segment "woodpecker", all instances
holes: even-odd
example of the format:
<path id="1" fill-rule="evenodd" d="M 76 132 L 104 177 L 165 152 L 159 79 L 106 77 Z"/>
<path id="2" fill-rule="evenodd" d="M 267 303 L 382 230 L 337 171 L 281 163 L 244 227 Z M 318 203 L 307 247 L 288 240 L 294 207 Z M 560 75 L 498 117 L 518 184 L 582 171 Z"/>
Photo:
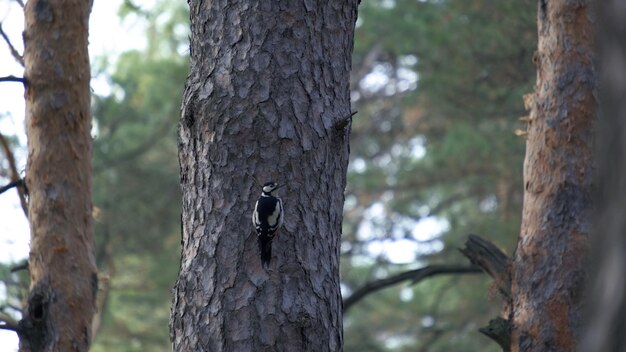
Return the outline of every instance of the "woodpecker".
<path id="1" fill-rule="evenodd" d="M 276 182 L 268 182 L 263 185 L 261 194 L 255 205 L 252 217 L 253 224 L 256 231 L 261 257 L 262 266 L 267 267 L 271 259 L 271 247 L 272 241 L 277 234 L 283 222 L 284 216 L 282 203 L 281 199 L 273 195 L 272 192 L 281 187 Z"/>

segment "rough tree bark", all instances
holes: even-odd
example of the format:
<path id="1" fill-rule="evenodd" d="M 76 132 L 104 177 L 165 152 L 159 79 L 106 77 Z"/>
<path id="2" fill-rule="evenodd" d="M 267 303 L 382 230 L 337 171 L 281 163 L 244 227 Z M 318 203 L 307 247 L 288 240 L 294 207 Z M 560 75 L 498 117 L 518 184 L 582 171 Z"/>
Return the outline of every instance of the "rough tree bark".
<path id="1" fill-rule="evenodd" d="M 599 12 L 598 16 L 601 77 L 601 114 L 598 130 L 598 146 L 596 154 L 599 170 L 595 183 L 597 183 L 594 212 L 594 244 L 593 258 L 595 270 L 591 277 L 594 278 L 592 295 L 589 304 L 586 337 L 580 350 L 585 352 L 600 351 L 626 351 L 626 283 L 624 279 L 626 275 L 626 101 L 626 28 L 626 5 L 623 0 L 599 0 L 595 2 Z"/>
<path id="2" fill-rule="evenodd" d="M 349 147 L 348 143 L 350 107 L 349 78 L 357 0 L 339 2 L 321 0 L 232 2 L 221 0 L 208 2 L 192 0 L 190 4 L 191 19 L 190 72 L 186 85 L 179 131 L 179 153 L 183 197 L 181 270 L 175 287 L 170 327 L 174 351 L 339 351 L 342 347 L 342 315 L 339 279 L 339 246 Z M 256 237 L 251 224 L 251 212 L 260 190 L 253 177 L 262 183 L 271 180 L 287 185 L 276 192 L 284 201 L 285 221 L 280 236 L 274 241 L 272 263 L 268 270 L 262 269 Z"/>
<path id="3" fill-rule="evenodd" d="M 94 244 L 92 229 L 91 125 L 90 104 L 90 70 L 87 46 L 88 42 L 88 20 L 91 9 L 91 1 L 49 0 L 30 0 L 26 3 L 24 40 L 25 44 L 26 112 L 26 129 L 28 140 L 28 156 L 26 179 L 29 195 L 29 216 L 31 232 L 31 248 L 29 260 L 31 283 L 29 296 L 19 328 L 20 351 L 88 351 L 91 340 L 91 329 L 97 286 L 97 274 L 93 252 Z"/>
<path id="4" fill-rule="evenodd" d="M 524 174 L 525 193 L 521 233 L 512 266 L 512 351 L 574 351 L 581 332 L 581 301 L 591 223 L 589 217 L 592 177 L 592 129 L 597 110 L 595 92 L 597 81 L 594 63 L 594 33 L 592 4 L 590 0 L 540 0 L 538 14 L 538 51 L 535 57 L 538 71 L 529 124 Z"/>

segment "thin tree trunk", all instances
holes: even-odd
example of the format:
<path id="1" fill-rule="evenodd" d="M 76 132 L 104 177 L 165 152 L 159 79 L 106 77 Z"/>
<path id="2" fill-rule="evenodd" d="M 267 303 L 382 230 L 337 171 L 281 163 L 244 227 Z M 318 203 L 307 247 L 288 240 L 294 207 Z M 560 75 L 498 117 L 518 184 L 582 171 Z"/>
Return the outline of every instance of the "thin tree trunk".
<path id="1" fill-rule="evenodd" d="M 349 146 L 349 126 L 342 123 L 350 113 L 349 77 L 357 1 L 254 1 L 233 3 L 223 0 L 208 2 L 192 0 L 190 4 L 192 30 L 190 74 L 186 86 L 179 132 L 179 154 L 183 196 L 181 269 L 175 288 L 170 328 L 174 351 L 339 351 L 342 347 L 342 315 L 339 279 L 339 248 Z M 284 200 L 285 220 L 280 236 L 273 242 L 273 255 L 269 270 L 263 269 L 251 218 L 252 208 L 262 188 L 254 184 L 253 176 L 263 183 L 271 180 L 286 185 L 275 193 Z"/>
<path id="2" fill-rule="evenodd" d="M 88 351 L 91 340 L 91 324 L 95 309 L 95 297 L 97 290 L 97 274 L 94 257 L 94 242 L 92 228 L 91 126 L 90 103 L 90 68 L 87 48 L 88 40 L 88 20 L 91 9 L 91 1 L 47 0 L 28 0 L 25 9 L 26 28 L 24 34 L 25 49 L 26 107 L 26 127 L 28 139 L 28 158 L 26 180 L 29 193 L 29 216 L 31 231 L 31 250 L 29 260 L 31 283 L 29 296 L 20 327 L 20 351 Z"/>
<path id="3" fill-rule="evenodd" d="M 591 227 L 589 214 L 592 173 L 592 158 L 593 122 L 597 113 L 597 102 L 594 95 L 597 81 L 594 63 L 594 40 L 593 13 L 590 0 L 540 0 L 538 14 L 539 40 L 536 61 L 538 72 L 529 125 L 524 174 L 525 193 L 521 233 L 512 268 L 512 351 L 574 351 L 581 332 L 581 302 L 585 273 L 585 262 Z"/>
<path id="4" fill-rule="evenodd" d="M 600 0 L 595 2 L 599 12 L 598 16 L 601 75 L 601 92 L 602 110 L 598 131 L 598 146 L 596 154 L 599 169 L 596 181 L 597 185 L 594 212 L 594 270 L 592 276 L 593 292 L 589 302 L 586 337 L 580 350 L 585 352 L 626 351 L 626 280 L 626 197 L 626 28 L 626 5 L 623 0 Z"/>

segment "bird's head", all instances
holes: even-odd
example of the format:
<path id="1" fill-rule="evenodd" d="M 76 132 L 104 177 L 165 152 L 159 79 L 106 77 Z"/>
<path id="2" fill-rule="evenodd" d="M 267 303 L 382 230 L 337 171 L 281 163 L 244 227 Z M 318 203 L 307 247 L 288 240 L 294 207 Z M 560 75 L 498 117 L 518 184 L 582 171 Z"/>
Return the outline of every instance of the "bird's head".
<path id="1" fill-rule="evenodd" d="M 271 181 L 266 183 L 265 183 L 262 188 L 263 195 L 264 194 L 271 195 L 271 192 L 275 191 L 276 189 L 280 188 L 285 185 L 280 185 L 277 183 Z"/>

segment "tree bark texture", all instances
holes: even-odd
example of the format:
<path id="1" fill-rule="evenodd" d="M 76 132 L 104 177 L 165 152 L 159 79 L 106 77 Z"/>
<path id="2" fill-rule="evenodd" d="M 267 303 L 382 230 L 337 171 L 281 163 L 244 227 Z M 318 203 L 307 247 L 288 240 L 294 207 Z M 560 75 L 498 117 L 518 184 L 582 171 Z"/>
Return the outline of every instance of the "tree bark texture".
<path id="1" fill-rule="evenodd" d="M 183 197 L 181 270 L 174 291 L 170 330 L 174 351 L 339 351 L 342 347 L 342 313 L 339 274 L 339 249 L 349 147 L 349 125 L 340 125 L 350 113 L 349 77 L 357 1 L 262 1 L 234 2 L 219 0 L 209 2 L 190 0 L 191 21 L 190 72 L 186 85 L 179 131 L 179 153 Z M 273 256 L 269 269 L 263 270 L 251 218 L 254 205 L 262 186 L 254 184 L 253 177 L 263 184 L 270 180 L 287 185 L 274 193 L 284 199 L 285 219 L 280 235 L 273 241 Z"/>
<path id="2" fill-rule="evenodd" d="M 91 340 L 91 324 L 95 309 L 95 297 L 97 290 L 97 272 L 94 256 L 94 242 L 92 228 L 92 191 L 90 89 L 90 68 L 88 54 L 88 20 L 91 9 L 91 1 L 51 0 L 30 0 L 26 3 L 24 40 L 25 44 L 26 112 L 26 128 L 28 140 L 28 157 L 26 179 L 29 195 L 29 216 L 31 232 L 31 246 L 29 265 L 31 282 L 29 296 L 20 326 L 20 351 L 88 351 Z"/>
<path id="3" fill-rule="evenodd" d="M 596 154 L 598 169 L 596 184 L 594 215 L 594 239 L 593 258 L 594 270 L 592 276 L 592 295 L 589 303 L 585 338 L 580 350 L 586 352 L 599 351 L 626 351 L 626 281 L 626 184 L 626 40 L 626 3 L 621 0 L 598 0 L 596 4 L 598 11 L 598 17 L 601 76 L 601 95 L 602 106 L 598 129 L 598 146 Z"/>
<path id="4" fill-rule="evenodd" d="M 531 109 L 524 172 L 525 192 L 521 232 L 512 267 L 512 351 L 574 351 L 581 332 L 581 301 L 591 223 L 589 211 L 591 202 L 593 125 L 597 112 L 596 89 L 597 81 L 594 63 L 594 20 L 591 0 L 540 0 L 538 12 L 538 51 L 535 56 L 538 73 L 534 95 L 531 100 Z"/>

